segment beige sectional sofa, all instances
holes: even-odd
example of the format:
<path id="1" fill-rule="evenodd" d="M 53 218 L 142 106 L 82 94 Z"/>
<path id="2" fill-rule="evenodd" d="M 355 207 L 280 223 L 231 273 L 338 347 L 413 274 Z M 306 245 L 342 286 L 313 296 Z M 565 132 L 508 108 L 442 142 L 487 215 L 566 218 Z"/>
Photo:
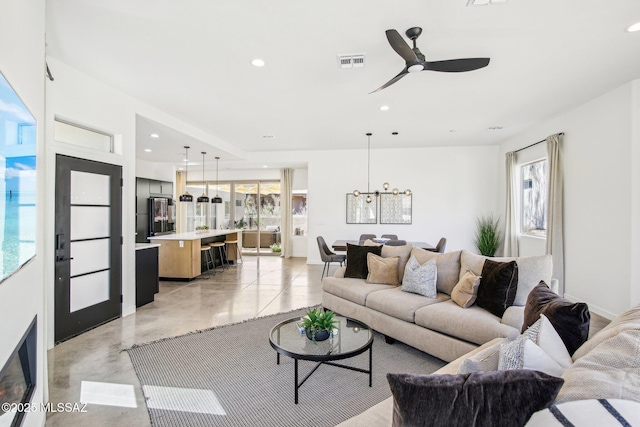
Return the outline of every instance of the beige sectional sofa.
<path id="1" fill-rule="evenodd" d="M 518 267 L 518 285 L 514 305 L 506 309 L 502 319 L 475 305 L 464 309 L 450 299 L 451 291 L 465 272 L 469 270 L 477 275 L 481 275 L 485 257 L 464 250 L 440 254 L 413 247 L 411 254 L 421 264 L 435 258 L 437 269 L 437 298 L 433 299 L 402 291 L 400 286 L 367 283 L 364 279 L 344 278 L 345 268 L 339 269 L 334 276 L 323 278 L 323 307 L 363 322 L 386 336 L 405 343 L 448 362 L 452 361 L 496 338 L 512 338 L 518 336 L 523 323 L 524 307 L 529 291 L 542 280 L 553 287 L 552 275 L 552 261 L 550 256 L 542 256 L 511 258 L 490 258 L 502 262 L 516 260 Z"/>
<path id="2" fill-rule="evenodd" d="M 640 345 L 640 305 L 637 305 L 615 319 L 608 325 L 585 342 L 572 356 L 573 364 L 564 371 L 562 377 L 565 381 L 554 403 L 556 406 L 553 412 L 548 409 L 534 413 L 526 427 L 544 427 L 561 425 L 552 413 L 559 410 L 575 426 L 625 425 L 616 420 L 611 411 L 607 411 L 600 400 L 604 399 L 631 425 L 640 425 Z M 392 426 L 394 398 L 390 397 L 360 414 L 340 424 L 339 427 L 355 427 L 362 426 L 373 427 Z M 506 338 L 496 338 L 491 341 L 448 364 L 436 372 L 436 374 L 455 374 L 466 359 L 494 345 L 499 345 Z"/>

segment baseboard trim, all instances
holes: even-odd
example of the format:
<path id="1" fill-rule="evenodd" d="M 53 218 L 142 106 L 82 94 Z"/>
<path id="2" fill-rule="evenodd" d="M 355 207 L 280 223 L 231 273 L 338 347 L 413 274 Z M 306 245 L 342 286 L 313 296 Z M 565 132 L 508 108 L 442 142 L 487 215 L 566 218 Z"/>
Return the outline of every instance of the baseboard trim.
<path id="1" fill-rule="evenodd" d="M 589 311 L 601 316 L 609 320 L 612 320 L 618 317 L 618 314 L 613 313 L 595 305 L 587 302 L 589 309 Z M 568 294 L 564 294 L 564 297 L 572 302 L 585 302 L 581 299 Z"/>

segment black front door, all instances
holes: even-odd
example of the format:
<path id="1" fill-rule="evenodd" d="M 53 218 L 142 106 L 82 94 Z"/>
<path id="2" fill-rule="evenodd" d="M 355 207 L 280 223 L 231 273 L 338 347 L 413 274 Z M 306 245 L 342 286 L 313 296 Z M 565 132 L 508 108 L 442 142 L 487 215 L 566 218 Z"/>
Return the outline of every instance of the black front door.
<path id="1" fill-rule="evenodd" d="M 56 159 L 55 246 L 55 341 L 60 342 L 108 321 L 121 316 L 122 264 L 121 260 L 122 212 L 122 167 L 76 158 L 58 155 Z"/>

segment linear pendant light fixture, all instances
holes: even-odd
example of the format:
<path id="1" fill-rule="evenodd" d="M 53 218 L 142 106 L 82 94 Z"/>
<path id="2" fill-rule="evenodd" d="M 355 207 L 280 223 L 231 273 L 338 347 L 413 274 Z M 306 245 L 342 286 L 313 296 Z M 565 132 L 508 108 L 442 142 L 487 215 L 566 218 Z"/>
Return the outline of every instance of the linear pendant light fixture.
<path id="1" fill-rule="evenodd" d="M 204 165 L 206 152 L 201 152 L 203 158 L 202 167 L 202 178 L 203 192 L 202 194 L 197 200 L 198 203 L 209 203 L 209 197 L 205 194 L 205 190 L 204 169 Z"/>
<path id="2" fill-rule="evenodd" d="M 373 199 L 372 200 L 370 189 L 370 139 L 373 133 L 365 133 L 368 138 L 367 156 L 368 160 L 367 171 L 367 195 L 365 199 L 366 203 L 371 203 Z M 391 192 L 392 195 L 396 196 L 400 194 L 400 192 L 397 188 L 393 188 Z M 384 182 L 383 187 L 384 191 L 387 192 L 390 186 L 388 182 Z M 353 191 L 353 197 L 359 197 L 361 193 L 358 189 Z M 407 196 L 411 195 L 412 193 L 410 189 L 406 189 L 403 193 Z M 377 190 L 375 190 L 373 194 L 377 197 L 382 193 Z"/>
<path id="3" fill-rule="evenodd" d="M 179 201 L 182 202 L 191 202 L 193 201 L 193 197 L 186 189 L 186 185 L 188 174 L 188 152 L 189 146 L 184 146 L 185 150 L 185 180 L 184 178 L 185 184 L 185 193 L 181 195 L 180 194 Z"/>
<path id="4" fill-rule="evenodd" d="M 222 198 L 219 196 L 218 191 L 218 162 L 220 158 L 220 157 L 215 156 L 216 162 L 216 195 L 213 199 L 212 197 L 211 203 L 219 204 L 222 203 Z"/>

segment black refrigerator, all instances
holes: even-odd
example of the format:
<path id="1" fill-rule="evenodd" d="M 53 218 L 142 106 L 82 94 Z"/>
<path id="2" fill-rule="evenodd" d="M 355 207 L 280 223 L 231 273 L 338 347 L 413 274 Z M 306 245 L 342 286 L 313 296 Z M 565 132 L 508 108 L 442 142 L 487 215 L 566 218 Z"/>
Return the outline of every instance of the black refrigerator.
<path id="1" fill-rule="evenodd" d="M 175 207 L 174 200 L 170 198 L 156 197 L 149 198 L 149 236 L 154 236 L 171 233 L 175 232 Z"/>

